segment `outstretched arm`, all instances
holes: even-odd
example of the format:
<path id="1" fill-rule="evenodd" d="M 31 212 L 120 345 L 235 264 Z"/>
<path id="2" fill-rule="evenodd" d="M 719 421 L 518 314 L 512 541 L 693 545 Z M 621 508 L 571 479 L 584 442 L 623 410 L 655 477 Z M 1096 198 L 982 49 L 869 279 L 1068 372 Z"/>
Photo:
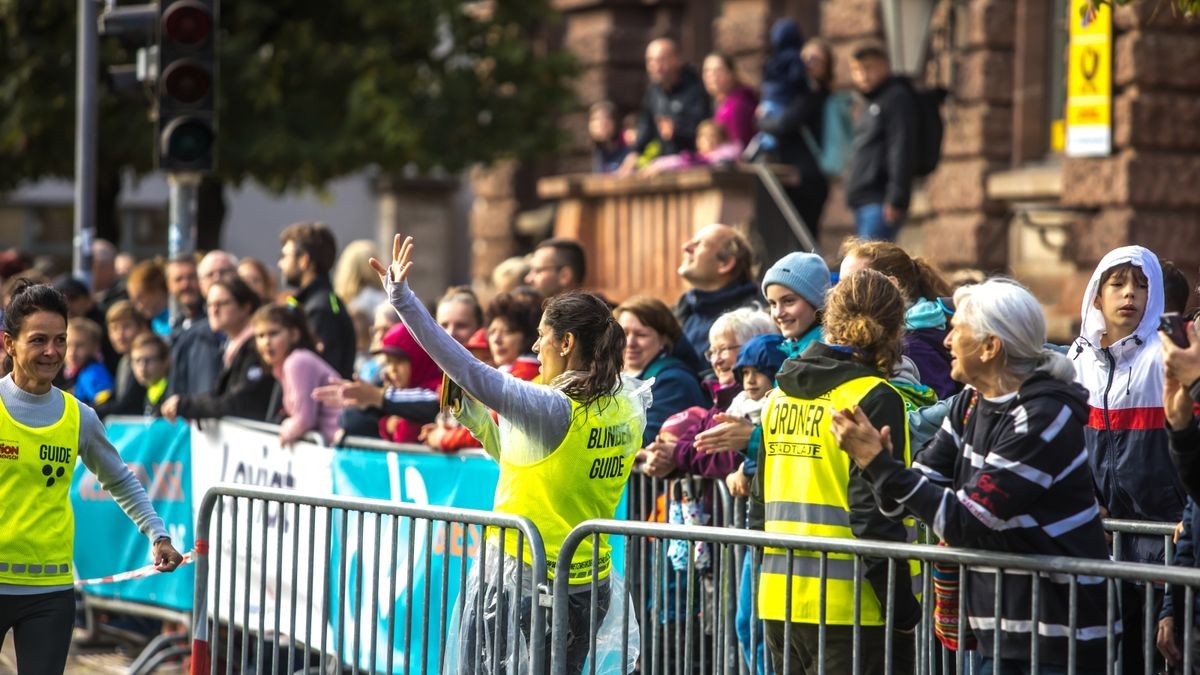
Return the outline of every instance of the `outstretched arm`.
<path id="1" fill-rule="evenodd" d="M 369 261 L 378 274 L 392 304 L 417 341 L 448 376 L 474 398 L 497 412 L 547 448 L 556 448 L 567 433 L 571 415 L 571 404 L 566 395 L 547 386 L 528 383 L 501 372 L 481 362 L 440 327 L 408 286 L 407 279 L 412 267 L 413 239 L 395 235 L 392 264 L 386 267 L 376 259 Z"/>

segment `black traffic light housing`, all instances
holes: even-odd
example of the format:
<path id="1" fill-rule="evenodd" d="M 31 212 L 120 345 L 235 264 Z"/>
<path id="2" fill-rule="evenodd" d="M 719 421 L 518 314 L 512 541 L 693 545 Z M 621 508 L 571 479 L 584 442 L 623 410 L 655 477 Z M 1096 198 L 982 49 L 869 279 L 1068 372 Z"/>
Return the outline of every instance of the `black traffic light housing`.
<path id="1" fill-rule="evenodd" d="M 156 98 L 157 120 L 156 156 L 158 168 L 165 171 L 184 172 L 209 172 L 215 168 L 217 127 L 216 110 L 217 63 L 216 58 L 217 0 L 158 0 L 158 60 Z"/>
<path id="2" fill-rule="evenodd" d="M 146 101 L 152 94 L 155 77 L 154 70 L 157 66 L 156 45 L 158 6 L 156 2 L 108 7 L 97 18 L 98 36 L 117 38 L 127 49 L 136 50 L 137 64 L 110 65 L 106 69 L 103 80 L 111 92 L 123 98 L 135 101 Z"/>

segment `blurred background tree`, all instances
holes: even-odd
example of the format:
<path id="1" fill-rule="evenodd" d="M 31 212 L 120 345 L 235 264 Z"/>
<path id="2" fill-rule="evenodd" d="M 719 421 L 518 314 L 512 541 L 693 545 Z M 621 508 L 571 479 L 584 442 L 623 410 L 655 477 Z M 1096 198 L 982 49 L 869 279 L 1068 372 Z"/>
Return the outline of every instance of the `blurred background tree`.
<path id="1" fill-rule="evenodd" d="M 251 179 L 274 191 L 323 186 L 333 179 L 371 167 L 385 173 L 444 171 L 454 173 L 471 164 L 505 158 L 532 159 L 556 151 L 562 139 L 556 120 L 572 103 L 570 83 L 577 67 L 569 53 L 549 49 L 543 33 L 553 16 L 547 0 L 465 1 L 459 0 L 298 0 L 282 3 L 225 1 L 220 8 L 218 172 L 201 186 L 200 247 L 218 246 L 223 187 Z M 0 0 L 0 191 L 46 177 L 72 178 L 74 167 L 76 1 L 72 0 Z M 143 174 L 151 170 L 153 129 L 147 100 L 122 99 L 102 85 L 100 92 L 97 235 L 116 240 L 116 203 L 122 170 Z M 137 46 L 107 39 L 100 43 L 103 64 L 132 63 Z"/>

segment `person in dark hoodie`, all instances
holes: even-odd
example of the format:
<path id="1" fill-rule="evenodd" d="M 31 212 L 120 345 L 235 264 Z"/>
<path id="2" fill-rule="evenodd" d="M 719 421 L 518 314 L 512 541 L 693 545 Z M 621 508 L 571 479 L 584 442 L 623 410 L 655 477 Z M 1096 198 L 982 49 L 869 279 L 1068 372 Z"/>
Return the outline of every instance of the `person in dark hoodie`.
<path id="1" fill-rule="evenodd" d="M 1185 493 L 1171 462 L 1162 397 L 1164 389 L 1163 356 L 1157 329 L 1164 305 L 1163 278 L 1157 255 L 1142 246 L 1126 246 L 1109 251 L 1096 267 L 1081 302 L 1081 333 L 1070 349 L 1078 381 L 1089 393 L 1090 416 L 1085 430 L 1089 460 L 1101 502 L 1110 518 L 1178 523 L 1185 503 Z M 1123 618 L 1127 637 L 1122 646 L 1125 673 L 1135 675 L 1142 672 L 1143 587 L 1139 584 L 1122 584 Z M 1164 564 L 1166 548 L 1161 537 L 1130 535 L 1122 538 L 1123 550 L 1116 551 L 1116 560 Z"/>
<path id="2" fill-rule="evenodd" d="M 695 151 L 695 130 L 700 122 L 711 117 L 711 104 L 700 78 L 693 67 L 681 61 L 675 41 L 669 38 L 660 38 L 650 42 L 646 49 L 645 62 L 650 85 L 644 96 L 637 123 L 637 132 L 634 149 L 621 168 L 622 174 L 634 171 L 639 156 L 646 155 L 652 160 L 654 156 L 671 155 L 686 150 Z"/>
<path id="3" fill-rule="evenodd" d="M 756 114 L 759 120 L 769 120 L 768 124 L 781 116 L 795 98 L 807 93 L 807 70 L 800 53 L 804 43 L 804 37 L 798 24 L 792 19 L 784 17 L 775 21 L 770 30 L 770 55 L 763 67 L 761 98 Z M 748 151 L 753 159 L 776 159 L 779 148 L 779 140 L 773 133 L 764 130 L 755 136 Z"/>
<path id="4" fill-rule="evenodd" d="M 905 306 L 899 292 L 885 276 L 868 269 L 841 280 L 829 293 L 825 303 L 824 338 L 784 364 L 761 414 L 764 462 L 760 467 L 766 516 L 765 532 L 902 542 L 912 541 L 904 524 L 890 519 L 896 504 L 878 506 L 867 476 L 840 451 L 829 428 L 835 410 L 858 407 L 869 424 L 888 432 L 889 461 L 903 468 L 910 463 L 904 400 L 886 379 L 900 355 Z M 855 645 L 861 640 L 862 673 L 884 673 L 889 626 L 892 632 L 892 674 L 913 673 L 916 646 L 910 633 L 921 619 L 921 609 L 910 584 L 901 579 L 890 585 L 887 560 L 864 558 L 866 584 L 858 588 L 856 566 L 850 555 L 831 553 L 819 567 L 816 553 L 767 548 L 764 552 L 758 589 L 758 613 L 766 622 L 766 639 L 776 670 L 784 673 L 785 657 L 793 666 L 788 672 L 816 673 L 819 653 L 829 673 L 850 673 Z M 891 604 L 893 622 L 885 624 L 884 607 Z M 919 567 L 909 564 L 909 574 L 919 575 Z M 797 448 L 815 448 L 812 453 L 796 453 Z"/>
<path id="5" fill-rule="evenodd" d="M 947 398 L 960 390 L 961 386 L 950 377 L 950 353 L 944 343 L 948 330 L 948 316 L 938 298 L 950 295 L 950 287 L 933 266 L 921 257 L 912 257 L 902 248 L 891 242 L 867 241 L 851 238 L 843 243 L 840 276 L 848 276 L 860 269 L 869 268 L 884 274 L 897 285 L 906 303 L 905 322 L 904 355 L 910 358 L 918 368 L 920 382 L 933 388 L 939 399 Z"/>
<path id="6" fill-rule="evenodd" d="M 855 129 L 854 148 L 850 171 L 845 184 L 847 204 L 854 212 L 856 230 L 859 238 L 894 240 L 909 207 L 912 189 L 917 126 L 916 103 L 910 86 L 902 79 L 892 75 L 887 55 L 882 46 L 869 42 L 860 46 L 853 52 L 850 71 L 854 85 L 866 100 Z"/>
<path id="7" fill-rule="evenodd" d="M 344 301 L 334 293 L 329 274 L 338 252 L 335 238 L 328 226 L 322 223 L 302 222 L 287 227 L 280 233 L 281 253 L 278 265 L 285 283 L 298 289 L 295 295 L 288 298 L 288 305 L 302 308 L 316 340 L 317 353 L 344 378 L 349 378 L 353 375 L 356 341 L 356 334 L 352 318 Z"/>
<path id="8" fill-rule="evenodd" d="M 762 307 L 762 302 L 758 288 L 754 281 L 754 255 L 751 245 L 744 235 L 734 228 L 724 224 L 711 224 L 700 229 L 683 247 L 683 259 L 677 272 L 692 288 L 681 296 L 674 309 L 684 335 L 694 351 L 685 361 L 695 364 L 707 364 L 708 360 L 704 355 L 709 347 L 709 331 L 718 317 L 731 310 L 743 307 Z"/>
<path id="9" fill-rule="evenodd" d="M 1087 393 L 1074 382 L 1074 371 L 1068 358 L 1045 347 L 1045 320 L 1039 304 L 1028 290 L 1011 280 L 995 279 L 957 290 L 954 298 L 957 309 L 947 341 L 953 355 L 952 376 L 966 385 L 941 428 L 906 469 L 895 451 L 897 423 L 880 424 L 866 404 L 839 406 L 832 419 L 832 433 L 878 496 L 879 508 L 889 513 L 908 512 L 925 522 L 949 545 L 1017 554 L 1035 554 L 1106 560 L 1109 552 L 1087 462 L 1084 427 L 1088 418 Z M 978 639 L 983 673 L 1030 673 L 1031 635 L 1037 635 L 1040 672 L 1064 673 L 1073 659 L 1079 673 L 1105 673 L 1108 623 L 1105 584 L 1073 583 L 1075 576 L 1042 575 L 1035 588 L 1028 573 L 1006 573 L 998 583 L 995 568 L 969 568 L 961 582 L 972 634 Z M 1033 589 L 1038 588 L 1037 627 L 1030 627 Z M 1000 639 L 1000 664 L 993 661 L 995 640 Z M 993 593 L 1003 587 L 1002 605 L 996 608 Z M 1072 620 L 1075 624 L 1075 655 L 1070 654 Z M 997 618 L 1004 627 L 999 639 L 994 631 Z"/>

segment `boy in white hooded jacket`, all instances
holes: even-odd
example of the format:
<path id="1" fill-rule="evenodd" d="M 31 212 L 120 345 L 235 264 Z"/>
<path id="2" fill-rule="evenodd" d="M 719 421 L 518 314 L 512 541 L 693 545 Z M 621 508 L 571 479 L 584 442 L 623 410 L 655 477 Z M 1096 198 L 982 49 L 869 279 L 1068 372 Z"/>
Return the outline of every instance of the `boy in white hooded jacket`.
<path id="1" fill-rule="evenodd" d="M 1088 390 L 1090 414 L 1085 437 L 1099 501 L 1109 517 L 1174 523 L 1179 521 L 1186 496 L 1170 458 L 1162 399 L 1163 363 L 1157 328 L 1164 303 L 1162 273 L 1158 257 L 1143 246 L 1125 246 L 1107 253 L 1095 269 L 1081 303 L 1082 332 L 1070 350 L 1078 382 Z M 1124 671 L 1127 675 L 1142 673 L 1142 627 L 1144 602 L 1140 585 L 1123 585 Z M 1163 564 L 1165 551 L 1161 537 L 1125 536 L 1118 560 Z"/>

